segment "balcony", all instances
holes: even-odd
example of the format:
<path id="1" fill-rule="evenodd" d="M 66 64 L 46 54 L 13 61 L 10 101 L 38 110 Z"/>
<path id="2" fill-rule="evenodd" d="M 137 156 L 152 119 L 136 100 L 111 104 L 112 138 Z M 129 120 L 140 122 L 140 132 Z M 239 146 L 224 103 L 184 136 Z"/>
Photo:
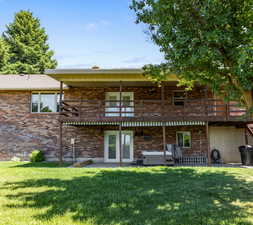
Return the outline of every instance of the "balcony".
<path id="1" fill-rule="evenodd" d="M 129 101 L 87 100 L 63 100 L 61 106 L 61 114 L 60 118 L 61 122 L 158 122 L 181 121 L 212 121 L 216 122 L 229 121 L 250 121 L 250 118 L 246 114 L 246 110 L 240 107 L 235 103 L 226 104 L 222 101 L 217 99 L 185 99 L 181 105 L 174 105 L 170 102 L 165 100 L 137 100 Z"/>

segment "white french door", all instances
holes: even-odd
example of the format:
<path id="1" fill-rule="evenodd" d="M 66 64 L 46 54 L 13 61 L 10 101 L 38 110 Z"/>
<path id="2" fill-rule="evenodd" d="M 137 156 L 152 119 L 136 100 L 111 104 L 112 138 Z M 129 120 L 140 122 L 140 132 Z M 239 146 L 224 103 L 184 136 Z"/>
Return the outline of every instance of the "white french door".
<path id="1" fill-rule="evenodd" d="M 105 131 L 105 135 L 104 140 L 105 141 L 104 146 L 104 152 L 105 162 L 120 162 L 120 156 L 119 137 L 120 139 L 119 131 Z M 122 156 L 122 162 L 132 162 L 133 160 L 133 131 L 123 131 L 121 132 Z"/>
<path id="2" fill-rule="evenodd" d="M 107 92 L 106 95 L 106 108 L 105 110 L 106 114 L 104 114 L 108 117 L 116 117 L 120 116 L 120 107 L 119 109 L 120 103 L 120 92 Z M 133 117 L 134 115 L 134 101 L 133 103 L 134 97 L 134 93 L 132 92 L 122 92 L 121 95 L 122 104 L 121 113 L 122 111 L 121 116 L 124 117 Z"/>

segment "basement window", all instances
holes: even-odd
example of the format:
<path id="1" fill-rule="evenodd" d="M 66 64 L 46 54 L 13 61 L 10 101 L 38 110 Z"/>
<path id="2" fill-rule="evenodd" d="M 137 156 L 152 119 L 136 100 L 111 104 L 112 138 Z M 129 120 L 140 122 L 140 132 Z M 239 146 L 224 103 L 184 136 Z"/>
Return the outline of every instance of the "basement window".
<path id="1" fill-rule="evenodd" d="M 40 93 L 32 93 L 31 106 L 31 112 L 34 113 L 44 113 L 59 112 L 60 93 L 42 93 L 38 92 Z"/>
<path id="2" fill-rule="evenodd" d="M 177 146 L 185 148 L 190 148 L 191 146 L 191 133 L 187 131 L 179 131 L 181 132 L 177 132 Z"/>

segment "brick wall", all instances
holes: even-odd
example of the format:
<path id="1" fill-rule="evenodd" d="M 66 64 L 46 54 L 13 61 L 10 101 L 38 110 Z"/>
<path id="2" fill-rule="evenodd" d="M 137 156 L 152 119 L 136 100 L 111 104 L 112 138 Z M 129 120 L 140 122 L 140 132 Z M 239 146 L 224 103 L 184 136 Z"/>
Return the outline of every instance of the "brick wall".
<path id="1" fill-rule="evenodd" d="M 0 160 L 8 160 L 14 156 L 18 156 L 22 158 L 27 159 L 28 154 L 35 149 L 40 149 L 44 151 L 48 160 L 53 160 L 57 159 L 58 151 L 58 139 L 59 131 L 58 114 L 54 113 L 40 114 L 30 113 L 30 105 L 31 91 L 0 91 Z M 64 148 L 66 157 L 71 157 L 70 140 L 71 137 L 77 137 L 77 147 L 78 155 L 83 158 L 92 157 L 103 158 L 104 152 L 104 130 L 110 130 L 115 128 L 106 127 L 102 128 L 98 127 L 64 127 Z M 143 150 L 162 150 L 162 137 L 161 128 L 156 127 L 152 128 L 144 128 L 143 132 L 152 135 L 151 141 L 145 141 L 142 135 L 136 135 L 134 139 L 135 151 L 135 157 Z M 192 148 L 187 150 L 186 153 L 205 151 L 206 146 L 204 137 L 199 142 L 199 130 L 201 130 L 203 137 L 204 133 L 203 127 L 167 127 L 167 135 L 168 143 L 176 143 L 176 131 L 181 130 L 192 131 Z M 118 88 L 71 88 L 65 91 L 65 99 L 98 99 L 105 100 L 105 91 L 118 91 Z M 159 100 L 161 98 L 160 89 L 155 87 L 131 88 L 124 87 L 122 91 L 133 91 L 136 99 L 155 99 Z M 172 92 L 177 87 L 166 87 L 165 98 L 171 102 Z M 197 97 L 204 95 L 197 88 L 190 95 Z M 134 129 L 137 133 L 141 133 L 142 129 Z"/>
<path id="2" fill-rule="evenodd" d="M 199 118 L 205 112 L 205 108 L 203 104 L 199 101 L 192 102 L 188 102 L 185 107 L 181 106 L 176 106 L 172 103 L 173 99 L 173 91 L 178 90 L 182 90 L 184 89 L 174 86 L 166 86 L 164 96 L 165 94 L 165 104 L 161 105 L 161 102 L 149 101 L 144 101 L 147 100 L 161 100 L 161 88 L 155 86 L 151 87 L 123 87 L 123 92 L 133 92 L 135 101 L 134 108 L 136 118 L 141 117 L 152 117 L 161 116 L 163 110 L 165 111 L 171 120 L 175 120 L 180 117 L 182 118 L 185 114 L 192 117 Z M 110 88 L 106 87 L 104 88 L 72 88 L 65 92 L 65 100 L 105 100 L 106 92 L 118 92 L 120 88 Z M 99 118 L 104 115 L 105 111 L 105 102 L 96 102 L 67 102 L 72 105 L 73 105 L 77 108 L 82 105 L 81 117 L 84 118 L 95 119 Z M 205 94 L 203 88 L 197 87 L 191 91 L 187 92 L 188 99 L 197 99 L 204 98 Z M 143 102 L 139 100 L 144 100 Z"/>
<path id="3" fill-rule="evenodd" d="M 76 140 L 75 148 L 76 152 L 76 156 L 79 158 L 100 158 L 100 159 L 104 157 L 104 131 L 109 130 L 117 130 L 117 127 L 109 126 L 100 127 L 96 126 L 82 127 L 71 127 L 65 126 L 64 129 L 65 138 L 64 141 L 64 154 L 66 158 L 71 159 L 72 155 L 71 147 L 70 142 L 71 138 L 75 138 Z M 163 151 L 163 138 L 162 131 L 161 127 L 146 127 L 142 128 L 138 127 L 139 128 L 122 128 L 125 130 L 134 130 L 134 154 L 135 158 L 140 155 L 142 151 Z M 189 155 L 207 152 L 207 141 L 205 131 L 205 126 L 175 126 L 171 127 L 166 127 L 166 139 L 168 144 L 176 144 L 176 131 L 191 131 L 192 143 L 191 148 L 184 149 L 184 154 Z M 148 136 L 150 138 L 144 138 Z"/>
<path id="4" fill-rule="evenodd" d="M 119 88 L 112 88 L 107 87 L 103 88 L 71 88 L 65 91 L 65 100 L 72 99 L 88 99 L 92 100 L 95 99 L 100 100 L 104 100 L 105 98 L 105 93 L 108 92 L 119 92 Z M 122 91 L 125 92 L 134 92 L 134 99 L 137 100 L 161 100 L 161 88 L 154 86 L 150 87 L 146 86 L 148 87 L 123 87 Z M 185 89 L 174 86 L 167 86 L 165 89 L 165 99 L 171 103 L 172 105 L 172 101 L 173 91 L 178 90 L 183 90 Z M 197 87 L 191 91 L 190 90 L 187 94 L 189 98 L 199 98 L 204 97 L 204 93 L 201 88 Z"/>
<path id="5" fill-rule="evenodd" d="M 14 156 L 16 156 L 27 159 L 28 154 L 35 149 L 40 149 L 44 151 L 46 155 L 47 159 L 54 158 L 57 156 L 57 151 L 58 147 L 57 142 L 59 131 L 58 114 L 53 113 L 43 114 L 34 114 L 30 113 L 30 105 L 31 91 L 1 91 L 0 94 L 0 160 L 8 160 Z"/>

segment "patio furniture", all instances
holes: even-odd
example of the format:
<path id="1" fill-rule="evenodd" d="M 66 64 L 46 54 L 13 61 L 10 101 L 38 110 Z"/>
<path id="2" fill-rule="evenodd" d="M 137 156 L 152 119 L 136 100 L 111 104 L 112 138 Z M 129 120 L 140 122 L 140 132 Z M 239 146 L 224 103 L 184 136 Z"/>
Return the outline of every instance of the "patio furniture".
<path id="1" fill-rule="evenodd" d="M 184 155 L 183 152 L 182 148 L 174 144 L 168 144 L 166 145 L 167 151 L 172 152 L 172 155 L 174 162 L 175 165 L 188 165 L 192 166 L 199 165 L 207 165 L 208 160 L 206 155 L 199 153 L 201 154 L 189 155 Z"/>
<path id="2" fill-rule="evenodd" d="M 167 151 L 171 152 L 172 155 L 174 159 L 177 159 L 183 157 L 183 156 L 182 152 L 181 147 L 178 146 L 174 144 L 167 144 L 166 147 Z"/>
<path id="3" fill-rule="evenodd" d="M 143 163 L 143 165 L 165 165 L 163 164 L 170 165 L 174 165 L 174 162 L 172 152 L 168 151 L 165 152 L 165 160 L 164 157 L 164 152 L 162 151 L 142 151 Z"/>

